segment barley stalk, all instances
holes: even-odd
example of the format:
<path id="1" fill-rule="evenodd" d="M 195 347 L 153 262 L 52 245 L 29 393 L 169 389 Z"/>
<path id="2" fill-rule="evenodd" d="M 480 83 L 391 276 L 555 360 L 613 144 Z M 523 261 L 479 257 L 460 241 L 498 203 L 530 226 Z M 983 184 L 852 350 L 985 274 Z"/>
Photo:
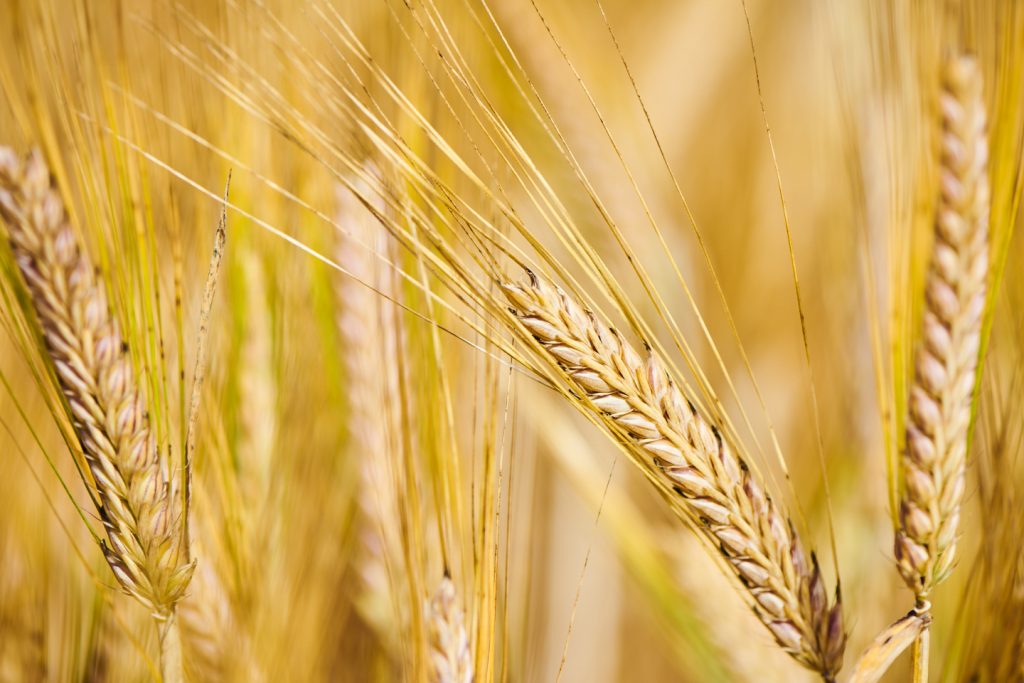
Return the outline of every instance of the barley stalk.
<path id="1" fill-rule="evenodd" d="M 830 606 L 815 555 L 808 560 L 794 528 L 722 434 L 706 420 L 685 397 L 653 351 L 642 357 L 614 331 L 561 290 L 556 289 L 532 275 L 527 284 L 502 283 L 502 288 L 515 309 L 516 316 L 603 419 L 620 435 L 640 464 L 650 470 L 677 496 L 673 502 L 719 550 L 748 594 L 755 612 L 783 649 L 807 667 L 831 681 L 840 668 L 845 641 L 838 589 L 835 603 Z"/>
<path id="2" fill-rule="evenodd" d="M 935 241 L 927 279 L 922 343 L 917 353 L 915 377 L 911 389 L 905 448 L 901 463 L 903 485 L 895 552 L 900 573 L 923 605 L 931 591 L 950 571 L 954 562 L 961 503 L 965 487 L 965 463 L 988 274 L 989 185 L 987 175 L 988 149 L 981 77 L 976 60 L 961 55 L 948 63 L 941 97 L 942 135 L 939 197 L 935 223 Z"/>
<path id="3" fill-rule="evenodd" d="M 471 683 L 474 679 L 474 669 L 472 653 L 464 621 L 464 615 L 458 600 L 454 584 L 450 577 L 446 575 L 429 604 L 430 652 L 432 666 L 431 679 L 435 683 Z"/>
<path id="4" fill-rule="evenodd" d="M 167 645 L 165 681 L 180 678 L 180 648 L 173 648 L 178 636 L 173 608 L 189 582 L 195 564 L 186 561 L 182 533 L 184 512 L 178 508 L 171 481 L 162 467 L 155 438 L 149 424 L 146 406 L 124 343 L 90 261 L 78 243 L 42 155 L 36 150 L 22 160 L 10 148 L 0 148 L 0 214 L 6 224 L 13 255 L 26 283 L 47 350 L 70 413 L 70 418 L 93 481 L 87 483 L 94 492 L 107 539 L 101 542 L 102 551 L 121 587 L 148 608 L 161 625 L 161 642 Z"/>
<path id="5" fill-rule="evenodd" d="M 886 673 L 893 662 L 914 642 L 919 639 L 929 626 L 931 619 L 930 614 L 919 614 L 916 610 L 912 611 L 891 625 L 875 639 L 858 660 L 849 679 L 849 683 L 875 683 Z"/>
<path id="6" fill-rule="evenodd" d="M 160 622 L 158 627 L 161 652 L 161 675 L 162 683 L 185 683 L 182 653 L 181 631 L 178 622 L 177 614 L 173 612 Z"/>

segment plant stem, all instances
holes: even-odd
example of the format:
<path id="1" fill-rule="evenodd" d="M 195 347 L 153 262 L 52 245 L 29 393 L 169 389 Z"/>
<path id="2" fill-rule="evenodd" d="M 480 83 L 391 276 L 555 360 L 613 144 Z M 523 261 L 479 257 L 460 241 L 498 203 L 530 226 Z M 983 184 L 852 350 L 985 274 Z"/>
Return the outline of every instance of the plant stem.
<path id="1" fill-rule="evenodd" d="M 176 613 L 172 613 L 170 617 L 159 625 L 160 653 L 160 667 L 162 683 L 184 683 L 184 676 L 180 630 L 177 620 Z"/>
<path id="2" fill-rule="evenodd" d="M 925 628 L 914 642 L 913 649 L 913 679 L 914 683 L 928 683 L 929 650 L 929 639 L 930 628 Z"/>

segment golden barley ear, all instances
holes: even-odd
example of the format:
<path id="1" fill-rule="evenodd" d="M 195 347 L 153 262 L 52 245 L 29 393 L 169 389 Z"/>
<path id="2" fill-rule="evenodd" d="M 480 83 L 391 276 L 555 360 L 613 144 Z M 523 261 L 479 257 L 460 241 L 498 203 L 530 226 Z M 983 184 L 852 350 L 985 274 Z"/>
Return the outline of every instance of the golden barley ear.
<path id="1" fill-rule="evenodd" d="M 846 638 L 838 589 L 834 603 L 830 605 L 815 556 L 806 554 L 795 529 L 731 445 L 689 402 L 654 351 L 643 357 L 618 334 L 568 295 L 532 275 L 528 284 L 505 282 L 501 285 L 517 317 L 593 409 L 605 420 L 640 464 L 656 476 L 676 496 L 672 502 L 724 557 L 764 625 L 770 630 L 781 647 L 802 664 L 832 681 L 841 667 Z"/>
<path id="2" fill-rule="evenodd" d="M 407 614 L 403 614 L 402 575 L 407 571 L 401 547 L 402 528 L 396 491 L 399 454 L 389 433 L 401 428 L 396 413 L 401 403 L 401 373 L 394 360 L 404 352 L 404 332 L 388 299 L 397 300 L 402 295 L 388 262 L 394 257 L 394 242 L 385 228 L 354 194 L 339 186 L 337 194 L 337 222 L 346 231 L 338 235 L 334 260 L 347 272 L 334 278 L 337 312 L 335 320 L 342 353 L 348 409 L 347 422 L 349 448 L 358 461 L 360 483 L 357 490 L 359 552 L 355 561 L 360 581 L 356 605 L 361 617 L 366 621 L 390 655 L 397 650 Z M 367 179 L 353 180 L 361 195 L 369 198 L 376 211 L 385 212 L 384 182 L 376 168 L 367 163 Z"/>
<path id="3" fill-rule="evenodd" d="M 145 401 L 117 324 L 111 314 L 104 291 L 69 222 L 65 207 L 41 153 L 35 150 L 23 159 L 8 148 L 0 148 L 0 215 L 6 225 L 13 256 L 24 279 L 44 344 L 64 398 L 92 481 L 86 482 L 94 493 L 107 539 L 101 543 L 105 557 L 121 586 L 150 610 L 158 620 L 169 620 L 192 575 L 194 564 L 185 559 L 183 531 L 184 512 L 160 461 L 156 440 L 151 430 Z"/>
<path id="4" fill-rule="evenodd" d="M 989 211 L 988 148 L 981 74 L 976 59 L 960 55 L 947 64 L 940 102 L 942 125 L 939 193 L 932 258 L 927 276 L 922 343 L 917 353 L 915 377 L 911 388 L 905 450 L 901 462 L 903 485 L 895 552 L 901 575 L 920 601 L 925 602 L 932 588 L 948 575 L 954 563 L 961 504 L 965 487 L 965 464 L 989 267 Z"/>

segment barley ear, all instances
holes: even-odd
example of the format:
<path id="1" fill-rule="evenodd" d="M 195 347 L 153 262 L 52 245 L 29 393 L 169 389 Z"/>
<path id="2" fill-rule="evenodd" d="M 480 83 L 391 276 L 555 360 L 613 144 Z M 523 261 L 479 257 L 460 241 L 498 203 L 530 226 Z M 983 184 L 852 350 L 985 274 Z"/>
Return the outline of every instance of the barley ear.
<path id="1" fill-rule="evenodd" d="M 916 370 L 910 393 L 905 449 L 901 464 L 903 484 L 894 552 L 901 575 L 923 605 L 932 589 L 948 575 L 954 563 L 961 503 L 965 487 L 965 466 L 989 265 L 988 229 L 990 194 L 987 172 L 988 149 L 981 75 L 976 59 L 960 55 L 947 64 L 940 102 L 942 125 L 939 192 L 932 257 L 927 276 L 922 342 L 916 356 Z"/>
<path id="2" fill-rule="evenodd" d="M 531 274 L 529 283 L 500 283 L 517 319 L 582 399 L 580 409 L 594 411 L 626 448 L 637 464 L 662 482 L 674 509 L 694 526 L 721 555 L 758 616 L 784 650 L 806 666 L 832 681 L 841 666 L 845 640 L 839 591 L 831 604 L 814 554 L 807 555 L 793 525 L 722 432 L 711 425 L 683 393 L 655 352 L 642 356 L 617 333 L 567 294 Z"/>
<path id="3" fill-rule="evenodd" d="M 400 373 L 394 360 L 403 352 L 404 335 L 389 299 L 398 301 L 402 295 L 388 262 L 394 257 L 394 241 L 372 212 L 357 199 L 356 193 L 338 187 L 338 224 L 346 231 L 338 235 L 334 259 L 347 272 L 334 278 L 337 307 L 336 324 L 342 351 L 348 406 L 348 446 L 358 460 L 360 483 L 357 490 L 359 552 L 355 561 L 360 580 L 356 605 L 361 616 L 373 630 L 389 655 L 399 649 L 399 637 L 404 621 L 402 592 L 405 564 L 401 546 L 401 523 L 395 487 L 399 454 L 391 434 L 398 429 L 398 408 L 401 404 Z M 386 212 L 383 180 L 374 166 L 366 164 L 367 179 L 352 179 L 359 195 L 368 198 L 375 211 Z"/>
<path id="4" fill-rule="evenodd" d="M 36 150 L 22 160 L 10 148 L 0 148 L 0 216 L 6 225 L 13 256 L 24 279 L 47 353 L 69 411 L 69 417 L 91 477 L 86 483 L 94 492 L 107 540 L 100 542 L 106 559 L 122 588 L 146 606 L 160 622 L 172 622 L 174 607 L 188 585 L 195 564 L 185 561 L 183 526 L 184 512 L 160 461 L 156 440 L 150 428 L 147 408 L 126 347 L 90 261 L 76 237 L 42 155 Z"/>

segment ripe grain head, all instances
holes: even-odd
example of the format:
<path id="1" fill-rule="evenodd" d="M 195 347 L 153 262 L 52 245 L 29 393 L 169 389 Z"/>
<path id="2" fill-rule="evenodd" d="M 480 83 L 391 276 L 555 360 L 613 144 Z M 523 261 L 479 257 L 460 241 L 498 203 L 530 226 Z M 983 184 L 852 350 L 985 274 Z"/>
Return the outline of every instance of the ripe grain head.
<path id="1" fill-rule="evenodd" d="M 935 240 L 926 285 L 922 343 L 917 353 L 906 431 L 906 446 L 902 459 L 903 488 L 895 550 L 899 572 L 921 602 L 926 600 L 934 586 L 945 578 L 952 569 L 955 557 L 961 505 L 965 488 L 965 467 L 989 266 L 988 228 L 989 216 L 988 150 L 981 76 L 976 60 L 962 55 L 951 60 L 946 69 L 941 102 L 942 125 L 939 198 L 935 222 Z"/>
<path id="2" fill-rule="evenodd" d="M 641 356 L 619 334 L 580 306 L 571 296 L 533 276 L 528 284 L 502 283 L 502 287 L 519 321 L 579 393 L 586 410 L 594 410 L 620 439 L 639 464 L 676 495 L 670 501 L 719 551 L 746 592 L 757 616 L 772 633 L 779 645 L 801 663 L 831 680 L 840 668 L 845 642 L 840 599 L 830 605 L 815 555 L 807 555 L 793 526 L 721 432 L 711 425 L 685 397 L 654 351 Z"/>
<path id="3" fill-rule="evenodd" d="M 146 404 L 118 327 L 109 310 L 104 290 L 97 280 L 94 269 L 72 230 L 61 198 L 50 177 L 48 168 L 38 150 L 21 159 L 10 148 L 0 148 L 0 214 L 5 222 L 13 255 L 26 285 L 44 343 L 91 477 L 87 483 L 94 495 L 107 538 L 102 544 L 103 552 L 120 585 L 160 619 L 168 618 L 189 583 L 194 565 L 187 561 L 182 532 L 184 513 L 150 427 Z"/>

